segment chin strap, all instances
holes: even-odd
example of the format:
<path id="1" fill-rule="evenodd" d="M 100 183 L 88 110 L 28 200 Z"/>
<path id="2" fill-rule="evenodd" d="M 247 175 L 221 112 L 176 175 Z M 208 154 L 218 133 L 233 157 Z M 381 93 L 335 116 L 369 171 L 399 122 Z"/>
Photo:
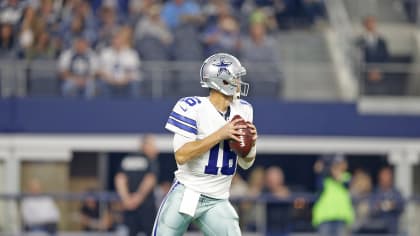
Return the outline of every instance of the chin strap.
<path id="1" fill-rule="evenodd" d="M 240 93 L 236 93 L 233 97 L 234 100 L 240 99 Z"/>

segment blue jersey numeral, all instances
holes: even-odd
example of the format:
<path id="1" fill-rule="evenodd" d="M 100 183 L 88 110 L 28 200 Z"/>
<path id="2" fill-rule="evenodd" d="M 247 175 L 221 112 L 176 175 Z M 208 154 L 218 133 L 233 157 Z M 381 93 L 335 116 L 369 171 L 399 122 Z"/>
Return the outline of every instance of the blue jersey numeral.
<path id="1" fill-rule="evenodd" d="M 196 97 L 188 97 L 186 98 L 185 98 L 182 100 L 190 106 L 193 106 L 197 104 L 199 104 L 202 102 Z"/>
<path id="2" fill-rule="evenodd" d="M 227 139 L 225 140 L 223 144 L 223 164 L 221 169 L 221 173 L 224 175 L 232 175 L 235 173 L 236 167 L 236 154 L 230 150 Z M 217 175 L 218 173 L 219 168 L 217 167 L 217 163 L 219 151 L 219 144 L 216 145 L 210 149 L 209 159 L 208 163 L 205 167 L 204 173 L 207 174 Z"/>

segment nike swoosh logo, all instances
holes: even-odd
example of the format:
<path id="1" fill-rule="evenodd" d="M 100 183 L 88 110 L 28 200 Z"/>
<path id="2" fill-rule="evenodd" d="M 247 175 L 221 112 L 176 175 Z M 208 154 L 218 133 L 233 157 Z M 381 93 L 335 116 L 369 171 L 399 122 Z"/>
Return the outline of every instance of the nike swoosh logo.
<path id="1" fill-rule="evenodd" d="M 183 106 L 179 106 L 185 113 L 187 110 L 188 109 L 181 107 Z"/>

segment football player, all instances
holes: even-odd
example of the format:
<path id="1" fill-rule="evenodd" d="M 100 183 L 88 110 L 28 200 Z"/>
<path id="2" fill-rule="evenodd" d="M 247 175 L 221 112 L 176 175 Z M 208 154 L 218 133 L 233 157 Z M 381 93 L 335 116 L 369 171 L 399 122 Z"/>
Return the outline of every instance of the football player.
<path id="1" fill-rule="evenodd" d="M 244 169 L 251 167 L 255 159 L 256 151 L 257 130 L 253 123 L 253 108 L 248 102 L 239 99 L 239 95 L 246 96 L 250 85 L 241 81 L 241 76 L 246 75 L 246 70 L 234 56 L 222 52 L 209 57 L 203 62 L 200 73 L 202 87 L 209 88 L 209 97 L 186 97 L 179 100 L 171 112 L 167 122 L 165 128 L 174 133 L 173 146 L 178 169 L 175 173 L 175 180 L 169 192 L 161 204 L 154 224 L 153 235 L 166 236 L 183 235 L 190 223 L 195 222 L 205 235 L 241 235 L 237 214 L 228 200 L 230 187 L 232 178 L 236 171 L 237 163 Z M 253 136 L 252 148 L 247 156 L 239 157 L 229 149 L 228 139 L 240 141 L 238 137 L 241 128 L 249 128 Z M 239 119 L 231 120 L 236 115 L 240 115 L 248 124 L 238 124 Z"/>

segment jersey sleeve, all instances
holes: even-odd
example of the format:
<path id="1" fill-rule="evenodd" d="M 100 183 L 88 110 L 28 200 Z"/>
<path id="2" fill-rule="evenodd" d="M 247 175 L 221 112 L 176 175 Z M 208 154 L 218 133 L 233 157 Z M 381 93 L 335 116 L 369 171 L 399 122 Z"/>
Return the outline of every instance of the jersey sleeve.
<path id="1" fill-rule="evenodd" d="M 242 99 L 240 99 L 240 103 L 245 114 L 245 118 L 246 120 L 251 122 L 252 124 L 253 122 L 253 109 L 252 105 L 248 102 Z"/>
<path id="2" fill-rule="evenodd" d="M 249 105 L 249 120 L 252 124 L 253 122 L 253 109 L 252 105 Z"/>
<path id="3" fill-rule="evenodd" d="M 195 140 L 198 134 L 197 127 L 197 120 L 196 122 L 197 115 L 196 110 L 181 99 L 177 103 L 174 107 L 170 114 L 166 124 L 165 128 L 175 134 L 181 135 L 187 138 Z"/>
<path id="4" fill-rule="evenodd" d="M 185 144 L 190 142 L 195 141 L 195 139 L 191 139 L 184 136 L 178 134 L 174 134 L 173 141 L 173 146 L 174 152 L 175 152 Z"/>

